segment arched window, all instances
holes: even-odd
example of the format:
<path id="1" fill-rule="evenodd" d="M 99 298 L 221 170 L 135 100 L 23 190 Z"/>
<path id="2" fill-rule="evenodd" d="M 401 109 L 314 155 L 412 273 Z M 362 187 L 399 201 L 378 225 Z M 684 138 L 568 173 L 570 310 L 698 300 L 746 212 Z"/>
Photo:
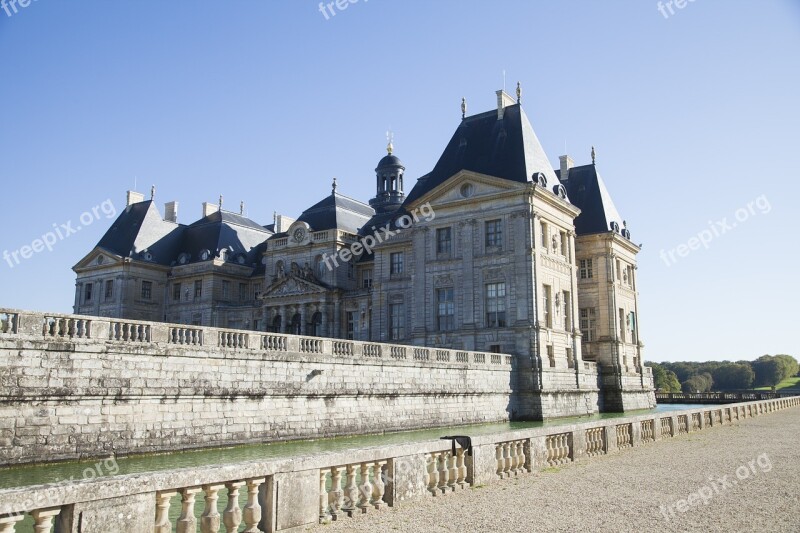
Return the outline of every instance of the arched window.
<path id="1" fill-rule="evenodd" d="M 276 315 L 273 320 L 272 323 L 272 331 L 276 333 L 281 333 L 282 323 L 282 319 L 281 315 Z"/>
<path id="2" fill-rule="evenodd" d="M 290 333 L 297 335 L 302 335 L 302 322 L 301 315 L 298 313 L 293 316 L 291 323 L 291 328 Z"/>
<path id="3" fill-rule="evenodd" d="M 322 314 L 318 311 L 313 314 L 311 325 L 310 323 L 311 329 L 310 334 L 314 336 L 321 336 Z"/>

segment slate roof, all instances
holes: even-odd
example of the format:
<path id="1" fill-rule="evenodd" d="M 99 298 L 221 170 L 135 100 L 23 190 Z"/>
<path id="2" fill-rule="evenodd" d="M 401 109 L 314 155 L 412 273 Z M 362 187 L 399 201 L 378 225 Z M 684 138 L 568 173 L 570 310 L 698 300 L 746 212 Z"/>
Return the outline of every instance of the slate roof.
<path id="1" fill-rule="evenodd" d="M 302 213 L 298 220 L 306 223 L 315 231 L 320 231 L 337 228 L 357 235 L 359 229 L 376 213 L 370 206 L 335 192 L 307 209 Z"/>
<path id="2" fill-rule="evenodd" d="M 257 249 L 272 233 L 262 226 L 241 215 L 225 211 L 217 211 L 195 222 L 186 228 L 184 237 L 177 255 L 184 252 L 190 254 L 189 262 L 198 261 L 203 250 L 208 250 L 212 256 L 218 256 L 221 250 L 227 250 L 228 257 L 234 258 L 240 254 L 245 254 L 245 265 L 251 266 L 260 264 L 260 257 Z"/>
<path id="3" fill-rule="evenodd" d="M 168 266 L 174 258 L 173 251 L 180 241 L 185 227 L 171 222 L 164 221 L 152 200 L 132 204 L 126 207 L 99 241 L 97 247 L 123 257 L 143 258 L 144 252 L 148 251 L 152 256 L 152 262 Z"/>
<path id="4" fill-rule="evenodd" d="M 406 199 L 404 206 L 416 200 L 443 183 L 461 170 L 467 170 L 522 183 L 527 183 L 533 174 L 540 172 L 546 176 L 550 191 L 560 183 L 524 111 L 519 104 L 505 107 L 503 119 L 498 119 L 497 109 L 465 118 L 456 130 L 449 143 L 432 171 L 418 180 Z"/>
<path id="5" fill-rule="evenodd" d="M 611 231 L 611 223 L 616 222 L 621 230 L 623 226 L 623 219 L 616 208 L 604 182 L 597 171 L 594 164 L 574 167 L 569 170 L 568 179 L 561 181 L 567 190 L 571 202 L 581 209 L 581 213 L 575 220 L 576 233 L 582 235 L 607 232 Z M 556 174 L 561 178 L 561 170 L 555 170 Z"/>

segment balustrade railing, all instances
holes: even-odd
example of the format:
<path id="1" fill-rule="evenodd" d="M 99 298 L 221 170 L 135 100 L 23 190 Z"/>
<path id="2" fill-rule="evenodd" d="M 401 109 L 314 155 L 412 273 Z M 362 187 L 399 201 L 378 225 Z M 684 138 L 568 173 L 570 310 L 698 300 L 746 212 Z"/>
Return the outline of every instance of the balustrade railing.
<path id="1" fill-rule="evenodd" d="M 495 447 L 497 474 L 500 479 L 506 478 L 531 471 L 531 467 L 530 444 L 528 440 L 516 440 L 499 443 Z"/>
<path id="2" fill-rule="evenodd" d="M 662 417 L 660 420 L 660 435 L 663 437 L 672 436 L 672 417 Z"/>
<path id="3" fill-rule="evenodd" d="M 573 457 L 572 450 L 572 433 L 559 433 L 552 435 L 548 435 L 545 440 L 546 452 L 546 461 L 548 465 L 552 467 L 557 466 L 571 462 Z"/>
<path id="4" fill-rule="evenodd" d="M 91 331 L 91 319 L 53 316 L 49 316 L 45 315 L 43 321 L 42 332 L 45 337 L 89 339 Z"/>
<path id="5" fill-rule="evenodd" d="M 320 523 L 326 523 L 332 520 L 337 520 L 344 516 L 350 517 L 358 513 L 365 513 L 370 509 L 381 509 L 386 506 L 387 464 L 389 460 L 377 460 L 320 469 L 320 484 L 319 515 Z"/>
<path id="6" fill-rule="evenodd" d="M 270 351 L 283 352 L 287 351 L 288 345 L 286 337 L 278 335 L 271 335 L 267 334 L 262 336 L 262 341 L 261 346 L 263 350 Z"/>
<path id="7" fill-rule="evenodd" d="M 203 346 L 203 330 L 198 328 L 178 327 L 170 327 L 169 330 L 168 342 L 172 344 L 184 345 Z"/>
<path id="8" fill-rule="evenodd" d="M 5 334 L 13 334 L 17 333 L 18 314 L 5 312 L 0 312 L 0 333 Z"/>
<path id="9" fill-rule="evenodd" d="M 390 357 L 396 359 L 406 359 L 406 355 L 407 349 L 405 346 L 399 346 L 392 345 L 390 348 Z"/>
<path id="10" fill-rule="evenodd" d="M 617 448 L 622 449 L 634 446 L 633 445 L 633 440 L 631 424 L 629 423 L 616 425 L 616 436 Z"/>
<path id="11" fill-rule="evenodd" d="M 585 430 L 585 439 L 586 447 L 585 451 L 587 456 L 592 457 L 606 453 L 605 434 L 605 427 L 593 427 Z"/>
<path id="12" fill-rule="evenodd" d="M 316 338 L 311 338 L 301 337 L 299 340 L 299 349 L 301 353 L 322 354 L 323 352 L 323 340 Z"/>
<path id="13" fill-rule="evenodd" d="M 352 356 L 354 353 L 354 345 L 352 342 L 344 341 L 332 341 L 332 350 L 334 355 L 341 356 Z"/>
<path id="14" fill-rule="evenodd" d="M 219 347 L 235 349 L 244 349 L 248 348 L 248 343 L 249 335 L 241 332 L 225 331 L 220 331 L 219 336 Z"/>
<path id="15" fill-rule="evenodd" d="M 364 344 L 362 350 L 363 356 L 367 357 L 378 358 L 382 357 L 382 352 L 381 345 L 377 344 Z"/>
<path id="16" fill-rule="evenodd" d="M 451 449 L 426 454 L 426 461 L 425 484 L 427 493 L 435 497 L 467 487 L 467 472 L 464 449 L 458 447 L 454 456 Z"/>
<path id="17" fill-rule="evenodd" d="M 652 420 L 644 420 L 640 422 L 641 439 L 644 441 L 655 441 L 654 421 Z"/>
<path id="18" fill-rule="evenodd" d="M 130 322 L 111 321 L 109 325 L 109 333 L 108 340 L 113 341 L 148 343 L 152 341 L 151 332 L 151 325 L 147 324 L 142 324 Z"/>

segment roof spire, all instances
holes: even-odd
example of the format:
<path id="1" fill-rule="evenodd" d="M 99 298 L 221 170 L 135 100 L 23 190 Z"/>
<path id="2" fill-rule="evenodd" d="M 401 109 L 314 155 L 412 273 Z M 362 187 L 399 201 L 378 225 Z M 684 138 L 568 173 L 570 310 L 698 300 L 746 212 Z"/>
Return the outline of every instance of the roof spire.
<path id="1" fill-rule="evenodd" d="M 592 164 L 594 165 L 596 162 L 596 153 L 595 148 L 596 147 L 592 146 L 591 151 Z"/>
<path id="2" fill-rule="evenodd" d="M 219 208 L 220 212 L 222 210 L 223 202 L 223 195 L 220 195 L 219 198 Z"/>
<path id="3" fill-rule="evenodd" d="M 387 130 L 386 134 L 388 143 L 387 146 L 387 151 L 389 155 L 392 155 L 394 147 L 393 146 L 393 134 L 392 132 Z"/>
<path id="4" fill-rule="evenodd" d="M 462 120 L 464 119 L 466 114 L 467 108 L 466 98 L 464 97 L 463 96 L 461 102 Z"/>
<path id="5" fill-rule="evenodd" d="M 243 215 L 244 213 L 244 209 L 245 205 L 244 201 L 241 201 L 240 204 L 240 215 Z"/>
<path id="6" fill-rule="evenodd" d="M 522 94 L 521 88 L 521 84 L 518 80 L 516 88 L 517 104 L 521 104 L 521 92 Z"/>
<path id="7" fill-rule="evenodd" d="M 334 177 L 332 183 L 332 194 L 335 194 L 337 189 L 337 179 L 338 178 Z"/>
<path id="8" fill-rule="evenodd" d="M 273 214 L 273 225 L 277 225 L 277 211 L 274 211 Z"/>
<path id="9" fill-rule="evenodd" d="M 152 185 L 151 188 L 151 201 L 154 201 L 155 197 L 155 192 L 156 188 L 155 185 Z"/>

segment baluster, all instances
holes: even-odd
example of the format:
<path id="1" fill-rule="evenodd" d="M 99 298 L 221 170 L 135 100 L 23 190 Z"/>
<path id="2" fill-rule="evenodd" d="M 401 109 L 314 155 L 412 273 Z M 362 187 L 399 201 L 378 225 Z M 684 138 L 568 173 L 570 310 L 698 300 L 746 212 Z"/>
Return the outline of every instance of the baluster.
<path id="1" fill-rule="evenodd" d="M 496 473 L 501 480 L 503 477 L 503 468 L 504 462 L 503 460 L 502 445 L 497 443 L 496 448 L 496 464 L 497 466 Z"/>
<path id="2" fill-rule="evenodd" d="M 329 494 L 329 503 L 330 511 L 333 520 L 337 520 L 341 512 L 344 498 L 344 492 L 341 488 L 341 470 L 337 467 L 333 467 L 331 470 L 331 475 L 332 485 Z"/>
<path id="3" fill-rule="evenodd" d="M 218 506 L 219 492 L 225 485 L 206 485 L 202 487 L 205 494 L 205 506 L 203 514 L 201 516 L 201 521 L 200 525 L 201 533 L 218 533 L 220 526 L 220 515 L 218 511 Z"/>
<path id="4" fill-rule="evenodd" d="M 383 499 L 385 491 L 385 484 L 383 478 L 383 467 L 386 463 L 386 461 L 375 461 L 373 468 L 373 481 L 372 504 L 376 509 L 381 509 L 387 505 Z"/>
<path id="5" fill-rule="evenodd" d="M 156 498 L 157 502 L 156 507 L 156 513 L 154 533 L 172 533 L 172 525 L 169 520 L 169 511 L 171 500 L 177 493 L 177 491 L 170 491 L 168 492 L 158 492 Z"/>
<path id="6" fill-rule="evenodd" d="M 50 533 L 53 525 L 53 520 L 60 512 L 62 508 L 58 507 L 56 508 L 51 508 L 34 510 L 30 513 L 34 520 L 34 533 Z"/>
<path id="7" fill-rule="evenodd" d="M 201 488 L 185 488 L 180 491 L 182 499 L 182 507 L 180 516 L 177 523 L 176 533 L 196 533 L 196 520 L 194 510 L 195 500 L 196 494 L 200 492 Z"/>
<path id="8" fill-rule="evenodd" d="M 511 454 L 510 444 L 507 442 L 502 444 L 503 449 L 504 465 L 503 473 L 505 478 L 510 477 L 511 473 L 511 467 L 512 463 Z"/>
<path id="9" fill-rule="evenodd" d="M 344 502 L 342 506 L 342 511 L 351 516 L 355 510 L 358 496 L 358 488 L 356 484 L 356 468 L 352 465 L 346 465 L 346 481 L 344 489 Z"/>
<path id="10" fill-rule="evenodd" d="M 262 520 L 262 515 L 265 520 L 267 514 L 262 512 L 262 508 L 259 501 L 259 495 L 260 487 L 266 482 L 266 478 L 254 478 L 246 480 L 247 488 L 247 502 L 244 508 L 243 513 L 244 520 L 246 527 L 244 533 L 260 533 L 259 525 Z"/>
<path id="11" fill-rule="evenodd" d="M 439 452 L 438 471 L 438 489 L 441 494 L 445 494 L 448 478 L 447 462 L 447 458 L 448 452 Z"/>
<path id="12" fill-rule="evenodd" d="M 435 453 L 430 454 L 430 459 L 428 463 L 428 476 L 429 480 L 428 485 L 428 490 L 434 497 L 438 495 L 437 487 L 438 485 L 438 455 Z"/>
<path id="13" fill-rule="evenodd" d="M 25 514 L 20 514 L 16 515 L 12 515 L 0 518 L 0 533 L 15 533 L 15 524 L 21 521 L 25 518 Z"/>
<path id="14" fill-rule="evenodd" d="M 464 448 L 457 448 L 457 462 L 456 466 L 458 474 L 456 482 L 459 488 L 465 488 L 466 484 L 465 482 L 466 474 L 466 470 L 464 452 Z"/>
<path id="15" fill-rule="evenodd" d="M 319 524 L 327 524 L 331 522 L 331 516 L 328 510 L 328 496 L 326 488 L 326 482 L 327 472 L 324 470 L 320 470 L 320 485 L 319 508 Z"/>
<path id="16" fill-rule="evenodd" d="M 458 472 L 456 466 L 456 456 L 451 453 L 448 456 L 448 464 L 449 468 L 448 475 L 448 481 L 447 486 L 449 491 L 453 492 L 457 489 L 456 483 L 458 476 Z"/>
<path id="17" fill-rule="evenodd" d="M 226 482 L 228 502 L 223 512 L 223 523 L 226 529 L 226 533 L 232 533 L 237 532 L 242 520 L 242 513 L 239 504 L 239 489 L 246 483 L 242 482 Z"/>
<path id="18" fill-rule="evenodd" d="M 370 505 L 370 499 L 372 492 L 372 487 L 369 476 L 369 463 L 361 463 L 360 468 L 360 475 L 361 479 L 359 488 L 360 492 L 359 499 L 357 506 L 365 514 Z"/>
<path id="19" fill-rule="evenodd" d="M 519 474 L 525 472 L 526 464 L 526 460 L 523 441 L 517 441 L 516 446 L 517 444 L 517 468 Z"/>

